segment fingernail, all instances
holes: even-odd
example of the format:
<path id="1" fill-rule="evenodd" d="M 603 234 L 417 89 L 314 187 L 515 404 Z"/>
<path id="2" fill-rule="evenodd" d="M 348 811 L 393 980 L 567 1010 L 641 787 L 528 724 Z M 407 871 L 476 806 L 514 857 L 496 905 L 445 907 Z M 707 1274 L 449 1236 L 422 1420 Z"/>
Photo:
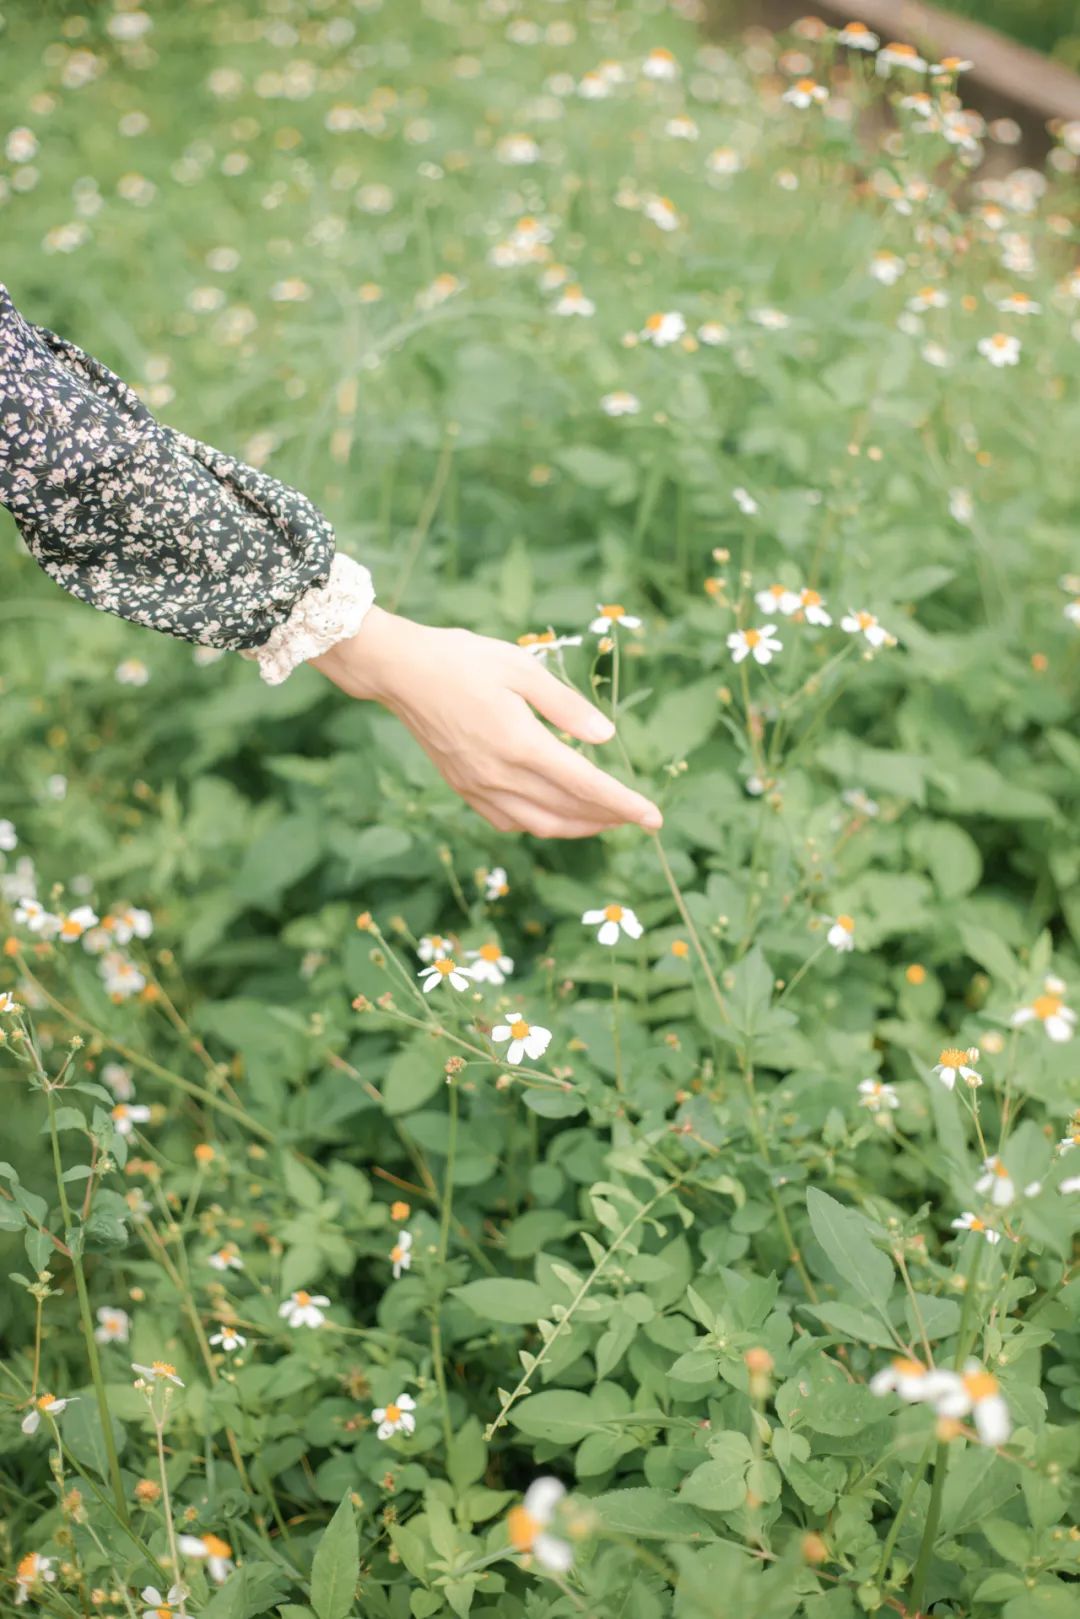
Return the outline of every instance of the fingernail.
<path id="1" fill-rule="evenodd" d="M 643 814 L 640 824 L 646 829 L 651 830 L 657 830 L 661 828 L 663 824 L 663 817 L 660 811 L 656 807 L 652 807 Z"/>
<path id="2" fill-rule="evenodd" d="M 615 727 L 611 720 L 598 713 L 590 718 L 586 730 L 586 738 L 589 742 L 602 743 L 609 741 L 615 734 Z"/>

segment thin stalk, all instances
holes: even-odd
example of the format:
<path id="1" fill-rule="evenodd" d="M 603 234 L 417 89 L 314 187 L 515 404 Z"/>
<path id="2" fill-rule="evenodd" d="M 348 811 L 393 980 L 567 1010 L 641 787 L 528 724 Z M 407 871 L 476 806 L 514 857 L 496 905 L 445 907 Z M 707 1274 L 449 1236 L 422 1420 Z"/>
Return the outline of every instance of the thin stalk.
<path id="1" fill-rule="evenodd" d="M 913 1504 L 916 1493 L 924 1478 L 934 1446 L 934 1441 L 932 1437 L 913 1472 L 907 1488 L 901 1500 L 883 1547 L 876 1578 L 879 1585 L 885 1580 L 891 1558 L 902 1527 Z"/>
<path id="2" fill-rule="evenodd" d="M 80 1317 L 102 1430 L 110 1482 L 119 1516 L 126 1527 L 128 1515 L 112 1428 L 111 1419 L 94 1332 L 90 1303 L 81 1254 L 73 1240 L 76 1235 L 64 1180 L 55 1106 L 51 1089 L 46 1090 L 54 1168 L 76 1286 Z"/>

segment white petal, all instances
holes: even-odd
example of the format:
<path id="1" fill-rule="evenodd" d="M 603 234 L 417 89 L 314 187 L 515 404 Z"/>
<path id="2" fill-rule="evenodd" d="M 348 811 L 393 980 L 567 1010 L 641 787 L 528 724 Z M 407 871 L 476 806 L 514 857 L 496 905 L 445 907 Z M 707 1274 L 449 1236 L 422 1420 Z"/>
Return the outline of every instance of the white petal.
<path id="1" fill-rule="evenodd" d="M 525 1043 L 521 1040 L 515 1039 L 510 1044 L 507 1051 L 507 1060 L 510 1065 L 515 1065 L 521 1062 L 522 1058 L 525 1053 Z"/>
<path id="2" fill-rule="evenodd" d="M 493 1027 L 491 1031 L 491 1038 L 494 1042 L 501 1043 L 509 1038 L 511 1031 L 509 1025 L 504 1024 Z"/>
<path id="3" fill-rule="evenodd" d="M 623 930 L 629 937 L 636 939 L 641 937 L 644 930 L 634 911 L 629 908 L 624 908 L 621 921 Z"/>
<path id="4" fill-rule="evenodd" d="M 523 1499 L 523 1508 L 535 1521 L 544 1526 L 550 1523 L 559 1502 L 566 1494 L 565 1488 L 560 1481 L 552 1477 L 545 1476 L 535 1480 L 528 1488 Z"/>
<path id="5" fill-rule="evenodd" d="M 407 1394 L 401 1394 L 395 1404 L 403 1411 L 413 1411 L 416 1407 L 416 1403 L 413 1397 Z"/>
<path id="6" fill-rule="evenodd" d="M 552 1573 L 565 1573 L 570 1569 L 573 1559 L 573 1551 L 569 1542 L 542 1532 L 536 1538 L 533 1544 L 533 1550 L 538 1563 Z"/>
<path id="7" fill-rule="evenodd" d="M 612 946 L 617 942 L 619 935 L 619 924 L 614 921 L 608 920 L 603 923 L 598 932 L 597 938 L 600 945 Z"/>
<path id="8" fill-rule="evenodd" d="M 994 1446 L 1005 1444 L 1011 1432 L 1011 1422 L 1005 1401 L 999 1395 L 991 1395 L 976 1404 L 974 1410 L 974 1422 L 980 1438 L 984 1444 Z"/>
<path id="9" fill-rule="evenodd" d="M 604 920 L 605 911 L 601 908 L 586 911 L 581 918 L 583 924 L 590 925 L 596 924 Z"/>

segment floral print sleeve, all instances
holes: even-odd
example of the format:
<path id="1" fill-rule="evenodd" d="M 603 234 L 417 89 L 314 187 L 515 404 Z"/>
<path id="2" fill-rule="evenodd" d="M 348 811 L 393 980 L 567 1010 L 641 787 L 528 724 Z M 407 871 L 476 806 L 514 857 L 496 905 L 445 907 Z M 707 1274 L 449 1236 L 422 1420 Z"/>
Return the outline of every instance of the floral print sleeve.
<path id="1" fill-rule="evenodd" d="M 257 660 L 264 680 L 278 684 L 299 664 L 356 632 L 374 597 L 369 571 L 339 552 L 328 520 L 301 494 L 231 457 L 158 422 L 134 392 L 105 366 L 47 329 L 26 322 L 0 284 L 0 502 L 10 509 L 29 549 L 42 568 L 69 593 L 102 610 L 197 644 L 241 652 Z"/>

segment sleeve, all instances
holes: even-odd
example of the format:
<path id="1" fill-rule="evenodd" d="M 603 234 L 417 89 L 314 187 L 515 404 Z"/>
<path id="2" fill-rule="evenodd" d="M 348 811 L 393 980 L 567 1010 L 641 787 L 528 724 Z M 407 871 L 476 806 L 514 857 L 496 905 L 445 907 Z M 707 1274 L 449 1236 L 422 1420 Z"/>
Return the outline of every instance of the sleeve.
<path id="1" fill-rule="evenodd" d="M 102 364 L 48 330 L 26 322 L 0 284 L 0 502 L 10 509 L 29 550 L 46 573 L 71 594 L 97 608 L 197 644 L 238 651 L 258 661 L 263 679 L 277 685 L 298 665 L 357 632 L 375 596 L 370 575 L 362 565 L 335 549 L 334 529 L 305 496 L 252 468 L 157 421 L 134 392 Z"/>

